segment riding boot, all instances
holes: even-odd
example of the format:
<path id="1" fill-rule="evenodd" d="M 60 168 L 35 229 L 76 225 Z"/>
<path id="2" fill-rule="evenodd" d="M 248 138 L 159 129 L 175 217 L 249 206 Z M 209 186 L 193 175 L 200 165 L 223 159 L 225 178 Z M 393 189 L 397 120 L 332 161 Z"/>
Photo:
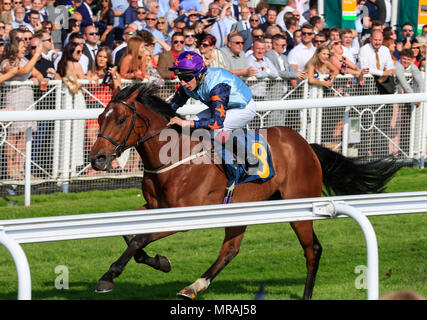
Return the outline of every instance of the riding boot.
<path id="1" fill-rule="evenodd" d="M 243 165 L 245 165 L 245 168 L 251 167 L 258 166 L 259 160 L 251 151 L 246 149 L 246 145 L 241 140 L 236 137 L 233 137 L 233 139 L 232 143 L 226 143 L 225 146 L 226 150 L 233 154 L 235 162 L 235 163 Z"/>

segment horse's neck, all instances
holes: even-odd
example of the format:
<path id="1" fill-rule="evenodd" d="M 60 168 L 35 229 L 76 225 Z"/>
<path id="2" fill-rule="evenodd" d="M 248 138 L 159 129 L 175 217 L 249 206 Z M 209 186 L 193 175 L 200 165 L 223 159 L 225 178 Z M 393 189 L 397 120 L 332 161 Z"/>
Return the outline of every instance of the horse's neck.
<path id="1" fill-rule="evenodd" d="M 202 151 L 200 150 L 193 151 L 194 147 L 201 141 L 192 141 L 190 130 L 184 128 L 182 132 L 177 131 L 167 127 L 165 122 L 164 130 L 149 140 L 143 143 L 143 145 L 138 146 L 137 150 L 144 164 L 145 168 L 150 169 L 168 166 L 190 157 L 195 153 Z"/>

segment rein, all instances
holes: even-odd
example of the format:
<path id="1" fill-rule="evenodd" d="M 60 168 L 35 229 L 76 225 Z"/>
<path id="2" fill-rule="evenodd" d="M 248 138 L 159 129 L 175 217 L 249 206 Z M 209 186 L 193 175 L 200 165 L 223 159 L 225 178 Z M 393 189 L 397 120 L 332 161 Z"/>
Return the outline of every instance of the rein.
<path id="1" fill-rule="evenodd" d="M 145 122 L 146 128 L 144 135 L 146 134 L 150 127 L 151 123 L 148 117 L 142 113 L 137 112 L 133 101 L 132 105 L 122 100 L 113 100 L 110 102 L 120 103 L 124 105 L 133 111 L 132 119 L 131 124 L 127 133 L 123 141 L 120 143 L 108 136 L 102 133 L 98 133 L 97 137 L 103 138 L 110 142 L 116 147 L 112 155 L 116 157 L 120 156 L 122 152 L 132 147 L 136 147 L 141 144 L 160 134 L 163 129 L 156 130 L 155 132 L 144 137 L 140 139 L 134 144 L 126 147 L 127 140 L 128 140 L 134 128 L 137 115 Z M 143 169 L 147 172 L 156 174 L 165 172 L 174 168 L 179 165 L 183 163 L 204 155 L 204 154 L 199 153 L 195 155 L 186 159 L 182 160 L 178 163 L 164 169 L 157 171 L 159 169 L 163 167 L 168 163 L 162 164 L 155 168 L 151 169 Z"/>
<path id="2" fill-rule="evenodd" d="M 149 118 L 142 113 L 136 111 L 134 103 L 131 105 L 125 101 L 121 100 L 113 100 L 112 102 L 120 103 L 124 105 L 133 111 L 133 113 L 130 127 L 123 141 L 120 143 L 108 136 L 102 133 L 98 133 L 98 135 L 96 136 L 106 139 L 116 147 L 114 151 L 113 155 L 117 157 L 124 151 L 129 148 L 138 146 L 138 145 L 143 143 L 149 140 L 159 134 L 163 129 L 160 129 L 151 134 L 140 139 L 134 144 L 126 147 L 127 140 L 128 140 L 134 128 L 137 115 L 145 122 L 146 128 L 144 136 L 148 130 L 151 124 Z"/>

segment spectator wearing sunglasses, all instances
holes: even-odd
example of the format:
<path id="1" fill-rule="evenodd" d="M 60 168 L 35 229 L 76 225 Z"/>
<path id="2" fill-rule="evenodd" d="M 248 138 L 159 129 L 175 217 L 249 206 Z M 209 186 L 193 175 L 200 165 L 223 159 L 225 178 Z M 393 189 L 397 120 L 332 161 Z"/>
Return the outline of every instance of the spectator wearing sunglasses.
<path id="1" fill-rule="evenodd" d="M 247 77 L 254 76 L 257 71 L 253 67 L 249 67 L 243 48 L 244 42 L 243 37 L 239 34 L 230 34 L 228 38 L 227 47 L 221 48 L 220 50 L 223 56 L 226 67 L 227 70 L 240 77 Z"/>
<path id="2" fill-rule="evenodd" d="M 121 59 L 121 58 L 126 50 L 126 47 L 128 42 L 132 37 L 136 36 L 137 32 L 136 34 L 137 29 L 133 27 L 135 25 L 133 24 L 132 24 L 126 28 L 123 33 L 122 38 L 124 42 L 115 48 L 112 53 L 112 57 L 114 62 L 114 65 L 118 66 Z"/>
<path id="3" fill-rule="evenodd" d="M 41 48 L 37 48 L 33 58 L 29 60 L 24 56 L 26 49 L 25 41 L 19 40 L 7 44 L 5 48 L 5 52 L 0 65 L 0 74 L 10 74 L 9 71 L 16 74 L 8 80 L 25 82 L 23 81 L 32 80 L 36 85 L 42 79 L 42 75 L 33 67 L 41 54 Z M 10 145 L 5 144 L 4 149 L 4 157 L 7 163 L 7 173 L 16 179 L 22 179 L 24 175 L 24 163 L 18 153 L 25 154 L 26 129 L 30 122 L 14 122 L 7 128 L 7 135 Z M 30 106 L 34 105 L 34 95 L 32 86 L 23 84 L 19 86 L 14 86 L 5 92 L 2 103 L 2 110 L 17 111 L 22 111 L 27 110 Z M 34 128 L 38 127 L 36 123 L 31 123 Z M 16 67 L 20 68 L 15 72 Z"/>
<path id="4" fill-rule="evenodd" d="M 225 68 L 224 58 L 223 60 L 222 54 L 219 50 L 215 48 L 216 38 L 209 34 L 205 34 L 201 39 L 199 48 L 196 52 L 200 54 L 204 60 L 205 64 L 209 67 L 220 68 Z"/>
<path id="5" fill-rule="evenodd" d="M 42 57 L 47 60 L 53 62 L 56 52 L 53 45 L 52 38 L 49 32 L 45 30 L 39 30 L 34 34 L 33 38 L 30 43 L 31 49 L 31 56 L 34 49 L 33 46 L 35 45 L 41 45 L 42 49 Z M 32 40 L 36 38 L 40 40 L 40 41 L 35 44 Z"/>
<path id="6" fill-rule="evenodd" d="M 185 38 L 183 33 L 178 32 L 173 34 L 171 41 L 171 46 L 172 46 L 171 50 L 166 52 L 159 55 L 158 66 L 158 71 L 162 78 L 166 80 L 175 79 L 175 76 L 173 72 L 169 70 L 170 67 L 174 62 L 180 53 L 184 51 Z"/>
<path id="7" fill-rule="evenodd" d="M 79 62 L 80 59 L 83 54 L 83 44 L 79 44 L 75 42 L 70 41 L 64 49 L 61 59 L 58 64 L 57 73 L 63 78 L 67 76 L 76 80 L 85 79 L 90 79 L 85 73 L 82 66 Z"/>
<path id="8" fill-rule="evenodd" d="M 99 34 L 97 29 L 95 26 L 91 25 L 86 27 L 83 36 L 85 43 L 83 49 L 83 54 L 88 57 L 89 62 L 88 65 L 88 70 L 92 70 L 93 63 L 94 63 L 97 52 L 99 48 L 98 45 L 99 38 Z"/>
<path id="9" fill-rule="evenodd" d="M 149 12 L 146 17 L 146 27 L 143 29 L 152 33 L 154 38 L 162 41 L 165 42 L 165 38 L 162 33 L 157 29 L 156 28 L 157 22 L 157 18 L 155 14 L 151 12 Z M 154 50 L 152 54 L 155 55 L 162 53 L 162 46 L 156 42 Z"/>
<path id="10" fill-rule="evenodd" d="M 296 70 L 300 71 L 304 71 L 305 66 L 307 62 L 311 59 L 317 49 L 314 46 L 312 41 L 314 36 L 313 26 L 309 24 L 305 24 L 301 29 L 302 33 L 302 38 L 301 42 L 290 51 L 288 55 L 288 61 Z"/>
<path id="11" fill-rule="evenodd" d="M 183 32 L 185 40 L 184 51 L 194 51 L 196 48 L 196 33 L 194 28 L 188 26 L 184 28 Z"/>
<path id="12" fill-rule="evenodd" d="M 146 27 L 146 23 L 145 21 L 147 13 L 146 8 L 142 7 L 138 7 L 136 10 L 136 20 L 132 22 L 138 26 L 138 31 L 142 30 Z"/>
<path id="13" fill-rule="evenodd" d="M 4 0 L 2 5 L 1 7 L 2 9 L 0 15 L 0 20 L 4 23 L 12 23 L 13 19 L 12 8 L 12 0 Z"/>
<path id="14" fill-rule="evenodd" d="M 44 53 L 43 51 L 37 62 L 36 63 L 34 68 L 38 70 L 45 79 L 47 78 L 54 79 L 60 79 L 59 75 L 57 75 L 52 61 L 45 58 Z M 42 47 L 43 50 L 43 41 L 42 43 L 43 34 L 41 33 L 37 33 L 37 35 L 31 40 L 30 45 L 30 57 L 34 56 L 38 48 L 38 47 Z"/>
<path id="15" fill-rule="evenodd" d="M 295 70 L 289 63 L 286 55 L 285 55 L 287 44 L 286 39 L 286 35 L 278 34 L 272 37 L 272 49 L 266 52 L 265 56 L 270 59 L 270 60 L 276 68 L 278 72 L 280 77 L 286 79 L 297 79 L 304 80 L 307 76 L 306 72 L 300 71 Z"/>
<path id="16" fill-rule="evenodd" d="M 199 18 L 205 14 L 202 12 L 198 12 L 193 9 L 191 9 L 185 14 L 187 15 L 186 22 L 188 26 L 190 26 L 194 27 L 194 25 L 198 20 L 199 22 Z"/>
<path id="17" fill-rule="evenodd" d="M 70 35 L 68 44 L 66 45 L 67 47 L 69 43 L 75 43 L 73 44 L 79 45 L 83 48 L 84 44 L 84 40 L 83 35 L 79 32 L 75 32 Z M 88 57 L 82 53 L 79 56 L 78 62 L 83 71 L 83 74 L 86 75 L 88 71 L 88 63 L 89 65 Z M 64 49 L 63 51 L 58 51 L 56 55 L 55 56 L 54 64 L 55 68 L 58 72 L 59 73 L 60 62 L 63 56 Z"/>

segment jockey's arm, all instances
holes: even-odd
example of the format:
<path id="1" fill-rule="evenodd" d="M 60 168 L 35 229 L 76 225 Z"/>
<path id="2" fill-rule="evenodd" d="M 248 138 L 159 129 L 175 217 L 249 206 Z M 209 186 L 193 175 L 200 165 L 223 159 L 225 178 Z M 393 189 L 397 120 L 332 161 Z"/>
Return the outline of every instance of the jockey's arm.
<path id="1" fill-rule="evenodd" d="M 211 118 L 207 119 L 203 119 L 194 121 L 194 128 L 205 128 L 213 130 L 219 129 L 223 127 L 223 123 L 225 119 L 226 111 L 226 106 L 228 105 L 231 89 L 230 85 L 223 83 L 219 83 L 209 92 L 210 98 L 210 102 L 208 105 L 211 111 Z"/>
<path id="2" fill-rule="evenodd" d="M 175 93 L 174 97 L 172 99 L 171 104 L 171 108 L 175 111 L 179 108 L 183 106 L 188 101 L 189 97 L 184 90 L 183 86 L 179 86 L 179 87 Z"/>

